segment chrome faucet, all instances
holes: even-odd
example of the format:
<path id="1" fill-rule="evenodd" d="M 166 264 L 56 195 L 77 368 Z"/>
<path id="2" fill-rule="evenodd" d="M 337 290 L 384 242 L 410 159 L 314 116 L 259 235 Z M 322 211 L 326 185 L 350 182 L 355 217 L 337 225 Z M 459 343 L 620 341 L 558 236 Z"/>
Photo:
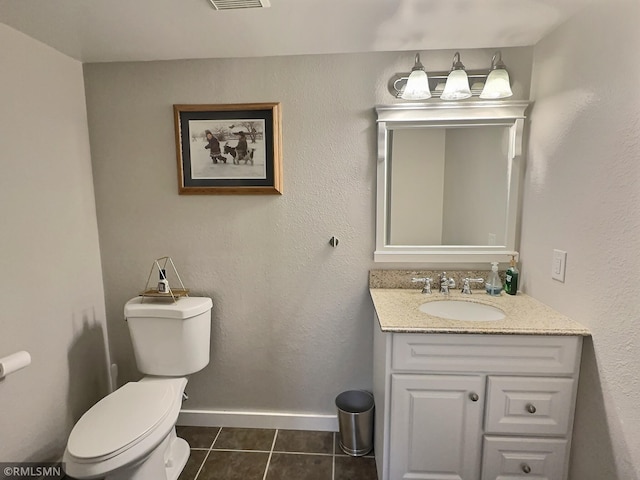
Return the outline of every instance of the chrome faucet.
<path id="1" fill-rule="evenodd" d="M 424 282 L 424 285 L 422 289 L 422 293 L 425 294 L 430 294 L 432 293 L 431 288 L 431 284 L 434 280 L 431 278 L 426 277 L 422 278 L 412 278 L 412 282 L 415 283 L 420 282 Z"/>
<path id="2" fill-rule="evenodd" d="M 477 283 L 481 284 L 485 282 L 483 278 L 471 279 L 473 278 L 464 278 L 463 281 L 463 286 L 461 292 L 463 294 L 472 294 L 471 288 L 470 287 L 470 283 Z"/>
<path id="3" fill-rule="evenodd" d="M 451 288 L 455 288 L 456 284 L 455 285 L 455 280 L 452 278 L 447 277 L 447 276 L 446 272 L 442 272 L 439 276 L 440 288 L 440 293 L 444 295 L 449 295 L 449 289 Z"/>

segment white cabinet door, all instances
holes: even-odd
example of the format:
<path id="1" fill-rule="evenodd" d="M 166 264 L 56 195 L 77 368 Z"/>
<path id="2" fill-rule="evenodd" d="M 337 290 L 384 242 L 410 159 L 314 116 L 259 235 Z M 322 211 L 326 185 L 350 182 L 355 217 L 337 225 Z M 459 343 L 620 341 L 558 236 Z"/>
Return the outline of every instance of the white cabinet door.
<path id="1" fill-rule="evenodd" d="M 395 480 L 406 479 L 419 480 L 477 480 L 479 476 L 485 381 L 484 376 L 392 374 L 391 414 L 390 438 L 391 452 L 389 462 L 389 478 Z"/>

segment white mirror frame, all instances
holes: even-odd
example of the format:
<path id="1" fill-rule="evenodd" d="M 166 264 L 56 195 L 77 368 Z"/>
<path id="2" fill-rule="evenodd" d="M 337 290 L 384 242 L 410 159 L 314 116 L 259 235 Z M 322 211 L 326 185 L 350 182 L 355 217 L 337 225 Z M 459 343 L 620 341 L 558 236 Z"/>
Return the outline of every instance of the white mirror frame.
<path id="1" fill-rule="evenodd" d="M 506 101 L 477 101 L 446 103 L 413 103 L 376 106 L 378 154 L 377 164 L 376 238 L 375 262 L 419 263 L 480 263 L 494 261 L 507 262 L 516 251 L 517 232 L 519 219 L 519 192 L 522 179 L 524 159 L 522 155 L 525 112 L 530 105 L 529 101 Z M 389 164 L 387 156 L 389 152 L 389 130 L 409 124 L 417 124 L 428 127 L 503 125 L 509 128 L 509 144 L 508 155 L 510 175 L 505 238 L 507 245 L 495 246 L 439 245 L 386 245 L 389 209 L 388 201 L 389 191 L 387 183 Z"/>

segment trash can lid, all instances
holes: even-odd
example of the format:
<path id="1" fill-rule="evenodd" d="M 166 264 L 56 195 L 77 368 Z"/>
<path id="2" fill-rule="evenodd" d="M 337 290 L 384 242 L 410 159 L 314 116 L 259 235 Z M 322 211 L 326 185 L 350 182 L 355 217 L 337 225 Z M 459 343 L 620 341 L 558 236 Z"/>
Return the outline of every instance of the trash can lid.
<path id="1" fill-rule="evenodd" d="M 352 390 L 343 392 L 337 396 L 335 401 L 337 408 L 348 413 L 361 413 L 370 410 L 374 405 L 374 399 L 372 394 L 363 390 Z"/>

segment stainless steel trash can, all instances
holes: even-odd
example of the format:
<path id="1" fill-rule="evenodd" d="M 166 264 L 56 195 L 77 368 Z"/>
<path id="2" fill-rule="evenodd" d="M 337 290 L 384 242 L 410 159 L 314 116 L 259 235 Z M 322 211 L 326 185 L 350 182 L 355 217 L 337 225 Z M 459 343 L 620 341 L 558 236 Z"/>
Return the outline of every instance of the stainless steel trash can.
<path id="1" fill-rule="evenodd" d="M 341 449 L 347 454 L 353 456 L 363 456 L 370 452 L 373 448 L 373 439 L 374 399 L 372 394 L 366 391 L 358 390 L 344 391 L 336 397 L 335 402 L 338 410 L 339 432 L 340 440 L 339 444 Z"/>

